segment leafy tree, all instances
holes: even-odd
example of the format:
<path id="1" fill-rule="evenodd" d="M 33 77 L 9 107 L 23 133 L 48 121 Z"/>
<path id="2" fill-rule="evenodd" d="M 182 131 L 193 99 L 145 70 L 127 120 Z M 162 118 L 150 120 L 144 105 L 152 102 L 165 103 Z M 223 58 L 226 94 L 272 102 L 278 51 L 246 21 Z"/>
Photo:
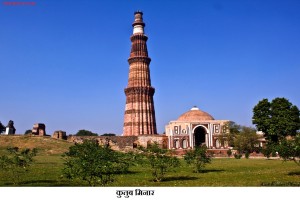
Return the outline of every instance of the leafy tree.
<path id="1" fill-rule="evenodd" d="M 251 152 L 255 151 L 256 148 L 259 143 L 258 138 L 259 140 L 258 134 L 257 136 L 256 131 L 254 128 L 242 126 L 240 131 L 239 133 L 235 135 L 234 142 L 235 149 L 237 149 L 239 153 L 245 153 L 246 157 L 247 158 Z"/>
<path id="2" fill-rule="evenodd" d="M 111 150 L 109 147 L 101 146 L 94 141 L 89 140 L 85 140 L 82 144 L 77 144 L 70 147 L 68 152 L 66 152 L 63 156 L 65 160 L 65 166 L 63 170 L 63 174 L 69 179 L 73 180 L 78 179 L 85 181 L 91 186 L 101 185 L 104 186 L 114 181 L 114 175 L 122 173 L 127 172 L 129 167 L 129 161 L 125 155 L 125 154 Z"/>
<path id="3" fill-rule="evenodd" d="M 291 136 L 295 136 L 297 132 L 300 128 L 300 112 L 297 106 L 293 105 L 287 99 L 283 98 L 275 98 L 270 102 L 266 99 L 261 100 L 253 109 L 253 122 L 258 130 L 263 132 L 267 140 L 270 142 L 278 143 L 280 140 L 289 135 Z"/>
<path id="4" fill-rule="evenodd" d="M 27 172 L 30 165 L 32 165 L 33 161 L 33 157 L 37 155 L 37 149 L 35 148 L 31 150 L 32 149 L 25 149 L 21 150 L 17 147 L 10 147 L 12 148 L 7 148 L 9 155 L 2 155 L 0 158 L 0 168 L 4 169 L 4 173 L 11 179 L 14 185 L 17 185 L 20 181 L 22 176 Z"/>
<path id="5" fill-rule="evenodd" d="M 112 133 L 106 133 L 104 134 L 100 135 L 102 136 L 116 136 L 116 134 Z"/>
<path id="6" fill-rule="evenodd" d="M 79 136 L 99 136 L 97 134 L 87 130 L 81 129 L 83 130 L 80 130 L 74 135 Z"/>
<path id="7" fill-rule="evenodd" d="M 278 152 L 280 157 L 283 158 L 284 161 L 292 160 L 293 161 L 298 165 L 300 165 L 300 134 L 298 134 L 298 135 L 294 137 L 294 139 L 283 139 L 277 147 Z"/>
<path id="8" fill-rule="evenodd" d="M 234 140 L 237 134 L 239 134 L 242 128 L 242 126 L 237 124 L 234 122 L 230 121 L 230 123 L 229 121 L 226 127 L 227 128 L 226 131 L 227 131 L 228 128 L 228 130 L 229 132 L 224 132 L 223 131 L 221 136 L 219 136 L 219 139 L 222 145 L 224 146 L 224 142 L 227 141 L 229 146 L 234 147 Z"/>
<path id="9" fill-rule="evenodd" d="M 158 144 L 156 143 L 150 145 L 146 148 L 140 147 L 138 148 L 143 151 L 144 155 L 146 158 L 148 164 L 150 165 L 154 179 L 154 181 L 159 182 L 163 180 L 167 172 L 171 169 L 177 168 L 180 164 L 179 160 L 177 157 L 173 156 L 171 152 L 169 150 L 160 148 Z"/>
<path id="10" fill-rule="evenodd" d="M 24 134 L 27 135 L 32 133 L 32 130 L 28 129 L 29 130 L 26 130 Z"/>
<path id="11" fill-rule="evenodd" d="M 266 158 L 267 156 L 268 160 L 271 156 L 273 157 L 277 156 L 276 152 L 278 151 L 278 143 L 271 142 L 267 142 L 265 147 L 262 150 L 262 152 Z"/>
<path id="12" fill-rule="evenodd" d="M 229 133 L 223 135 L 228 142 L 231 147 L 238 150 L 238 154 L 242 154 L 245 153 L 246 157 L 252 152 L 259 149 L 258 148 L 259 140 L 258 142 L 259 137 L 256 133 L 256 130 L 253 128 L 239 125 L 234 122 L 230 121 L 232 122 L 229 122 L 227 128 L 229 129 Z"/>
<path id="13" fill-rule="evenodd" d="M 2 134 L 5 130 L 5 126 L 0 122 L 0 134 Z"/>
<path id="14" fill-rule="evenodd" d="M 187 151 L 185 155 L 184 154 L 184 159 L 188 165 L 192 165 L 194 168 L 194 172 L 198 173 L 203 171 L 204 168 L 206 164 L 211 163 L 211 157 L 207 152 L 207 148 L 204 144 L 203 146 L 197 147 L 195 149 Z"/>

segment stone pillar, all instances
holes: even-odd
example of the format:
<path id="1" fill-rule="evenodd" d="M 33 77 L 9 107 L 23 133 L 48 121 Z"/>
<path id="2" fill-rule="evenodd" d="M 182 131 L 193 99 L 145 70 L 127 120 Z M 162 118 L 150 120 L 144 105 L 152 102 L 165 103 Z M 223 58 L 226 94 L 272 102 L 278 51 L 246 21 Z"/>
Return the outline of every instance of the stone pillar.
<path id="1" fill-rule="evenodd" d="M 143 14 L 140 10 L 134 13 L 135 19 L 132 25 L 133 27 L 133 34 L 130 38 L 132 44 L 131 49 L 130 56 L 128 60 L 129 66 L 129 75 L 127 88 L 125 88 L 126 102 L 124 119 L 123 136 L 130 136 L 157 134 L 156 125 L 154 105 L 153 97 L 155 90 L 151 85 L 150 72 L 149 65 L 151 60 L 148 56 L 147 46 L 146 42 L 148 38 L 144 33 L 144 28 L 145 24 L 142 19 Z"/>
<path id="2" fill-rule="evenodd" d="M 45 124 L 41 123 L 37 123 L 33 125 L 32 132 L 33 135 L 42 136 L 46 136 L 46 128 Z"/>
<path id="3" fill-rule="evenodd" d="M 8 126 L 7 124 L 5 134 L 8 135 L 14 135 L 16 131 L 15 126 L 14 128 L 14 123 L 11 119 L 8 123 Z"/>
<path id="4" fill-rule="evenodd" d="M 52 136 L 52 138 L 59 139 L 67 140 L 66 132 L 64 131 L 58 130 L 60 131 L 55 131 Z"/>

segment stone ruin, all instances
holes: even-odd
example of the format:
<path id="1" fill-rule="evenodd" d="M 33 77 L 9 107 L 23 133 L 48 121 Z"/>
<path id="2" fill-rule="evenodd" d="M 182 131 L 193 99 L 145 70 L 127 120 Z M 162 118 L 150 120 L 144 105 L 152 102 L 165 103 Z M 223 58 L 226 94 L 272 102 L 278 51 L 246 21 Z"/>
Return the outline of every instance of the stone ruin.
<path id="1" fill-rule="evenodd" d="M 83 143 L 84 140 L 95 140 L 99 145 L 104 146 L 109 146 L 112 150 L 121 151 L 130 151 L 135 149 L 139 147 L 137 146 L 147 147 L 151 144 L 156 143 L 162 148 L 166 149 L 167 147 L 167 137 L 163 135 L 141 135 L 139 136 L 68 136 L 68 141 L 73 142 L 79 144 Z"/>
<path id="2" fill-rule="evenodd" d="M 14 128 L 14 123 L 11 119 L 8 123 L 8 126 L 7 124 L 5 134 L 8 135 L 14 135 L 16 131 L 15 126 Z"/>
<path id="3" fill-rule="evenodd" d="M 32 133 L 33 135 L 42 136 L 46 136 L 46 132 L 45 128 L 46 128 L 45 124 L 41 123 L 38 123 L 33 125 Z"/>
<path id="4" fill-rule="evenodd" d="M 60 131 L 55 131 L 52 136 L 52 138 L 59 139 L 67 140 L 67 136 L 65 131 L 58 130 Z"/>

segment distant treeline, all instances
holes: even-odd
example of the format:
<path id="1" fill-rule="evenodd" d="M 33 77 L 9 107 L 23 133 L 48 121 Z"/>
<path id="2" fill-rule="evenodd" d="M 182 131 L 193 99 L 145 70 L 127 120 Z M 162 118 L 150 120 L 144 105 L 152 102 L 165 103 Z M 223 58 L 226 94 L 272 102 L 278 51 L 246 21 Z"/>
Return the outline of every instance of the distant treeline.
<path id="1" fill-rule="evenodd" d="M 76 136 L 98 136 L 98 134 L 96 133 L 94 133 L 90 131 L 82 129 L 83 130 L 79 130 L 75 135 Z M 106 133 L 101 135 L 99 136 L 116 136 L 116 134 L 110 133 Z"/>

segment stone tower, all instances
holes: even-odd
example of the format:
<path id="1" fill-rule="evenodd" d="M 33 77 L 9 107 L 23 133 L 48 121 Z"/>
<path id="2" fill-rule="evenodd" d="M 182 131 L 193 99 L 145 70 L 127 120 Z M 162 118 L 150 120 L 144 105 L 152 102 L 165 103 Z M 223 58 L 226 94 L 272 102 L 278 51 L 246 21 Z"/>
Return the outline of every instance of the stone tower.
<path id="1" fill-rule="evenodd" d="M 125 88 L 126 102 L 124 119 L 123 136 L 129 136 L 133 135 L 136 136 L 140 135 L 157 134 L 155 114 L 153 97 L 155 90 L 151 85 L 150 72 L 149 65 L 151 60 L 148 56 L 147 46 L 146 42 L 148 38 L 144 33 L 144 29 L 145 25 L 142 18 L 143 14 L 140 10 L 134 13 L 135 18 L 132 25 L 133 27 L 133 34 L 130 38 L 131 42 L 132 42 L 130 56 L 128 60 L 129 66 L 129 76 L 127 88 Z"/>

